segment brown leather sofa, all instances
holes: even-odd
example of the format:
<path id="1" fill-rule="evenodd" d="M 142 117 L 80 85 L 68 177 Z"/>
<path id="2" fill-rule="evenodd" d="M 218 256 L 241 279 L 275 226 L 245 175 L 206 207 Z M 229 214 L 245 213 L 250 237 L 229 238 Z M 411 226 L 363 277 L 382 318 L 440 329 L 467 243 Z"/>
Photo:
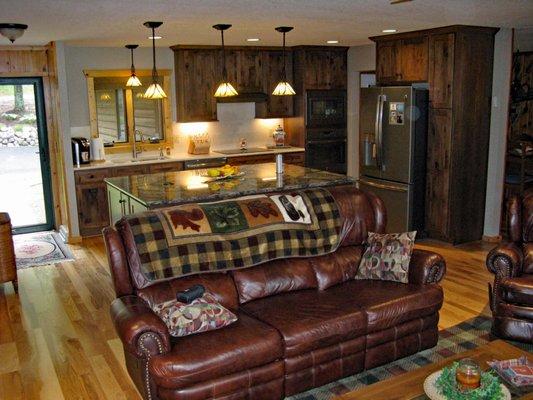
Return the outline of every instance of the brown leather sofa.
<path id="1" fill-rule="evenodd" d="M 133 241 L 110 228 L 103 231 L 117 297 L 111 307 L 112 318 L 119 336 L 123 343 L 129 373 L 145 399 L 249 399 L 268 400 L 279 399 L 392 361 L 434 346 L 438 338 L 438 312 L 442 305 L 443 293 L 439 283 L 445 271 L 445 263 L 441 255 L 416 249 L 411 260 L 408 284 L 382 281 L 354 280 L 368 231 L 384 232 L 386 223 L 386 214 L 381 200 L 352 186 L 330 188 L 337 201 L 343 218 L 354 225 L 335 254 L 311 258 L 278 260 L 230 273 L 214 273 L 185 277 L 159 283 L 143 289 L 137 289 L 130 278 L 127 257 Z M 222 329 L 179 338 L 171 337 L 164 323 L 152 311 L 149 305 L 174 298 L 175 293 L 198 283 L 204 285 L 225 306 L 238 314 L 238 321 Z"/>
<path id="2" fill-rule="evenodd" d="M 486 264 L 488 268 L 495 276 L 494 285 L 489 285 L 490 304 L 493 315 L 492 333 L 498 337 L 530 343 L 533 343 L 533 190 L 529 190 L 522 197 L 514 195 L 510 198 L 507 205 L 508 227 L 510 242 L 499 245 L 488 254 Z"/>

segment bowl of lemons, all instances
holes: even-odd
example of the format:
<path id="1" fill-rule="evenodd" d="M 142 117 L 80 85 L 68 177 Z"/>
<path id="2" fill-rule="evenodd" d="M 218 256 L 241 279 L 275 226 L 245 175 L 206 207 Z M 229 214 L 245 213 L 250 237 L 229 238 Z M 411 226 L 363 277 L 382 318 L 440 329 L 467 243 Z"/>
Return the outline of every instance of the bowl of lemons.
<path id="1" fill-rule="evenodd" d="M 206 177 L 211 178 L 210 181 L 230 179 L 244 175 L 244 172 L 239 172 L 238 166 L 232 166 L 228 164 L 221 167 L 209 169 L 207 171 Z"/>

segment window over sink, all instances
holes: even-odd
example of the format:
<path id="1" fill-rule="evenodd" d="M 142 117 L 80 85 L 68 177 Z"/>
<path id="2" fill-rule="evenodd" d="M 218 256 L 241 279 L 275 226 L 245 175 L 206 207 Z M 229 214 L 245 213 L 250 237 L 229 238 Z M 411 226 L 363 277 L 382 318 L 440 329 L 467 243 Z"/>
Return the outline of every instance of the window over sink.
<path id="1" fill-rule="evenodd" d="M 130 70 L 84 70 L 87 82 L 90 122 L 92 137 L 101 137 L 104 143 L 114 143 L 114 147 L 106 147 L 106 153 L 112 153 L 132 150 L 133 140 L 137 142 L 144 141 L 144 146 L 156 148 L 171 145 L 171 122 L 170 99 L 161 99 L 153 100 L 144 98 L 144 93 L 152 79 L 150 70 L 137 70 L 136 72 L 143 85 L 139 87 L 127 87 L 126 83 L 130 74 Z M 165 92 L 170 93 L 170 70 L 159 70 L 158 83 L 164 88 Z"/>

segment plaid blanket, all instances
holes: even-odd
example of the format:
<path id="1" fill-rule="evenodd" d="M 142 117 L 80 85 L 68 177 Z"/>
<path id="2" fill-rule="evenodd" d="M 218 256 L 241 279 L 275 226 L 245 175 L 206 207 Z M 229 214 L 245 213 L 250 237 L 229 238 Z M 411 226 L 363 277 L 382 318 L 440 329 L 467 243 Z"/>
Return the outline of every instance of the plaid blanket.
<path id="1" fill-rule="evenodd" d="M 219 272 L 248 267 L 279 258 L 318 256 L 334 251 L 341 242 L 342 222 L 339 209 L 333 196 L 325 189 L 310 189 L 288 194 L 251 196 L 211 203 L 188 204 L 126 216 L 116 225 L 122 235 L 134 240 L 135 248 L 128 254 L 133 279 L 137 288 L 142 288 L 163 280 L 205 272 Z"/>

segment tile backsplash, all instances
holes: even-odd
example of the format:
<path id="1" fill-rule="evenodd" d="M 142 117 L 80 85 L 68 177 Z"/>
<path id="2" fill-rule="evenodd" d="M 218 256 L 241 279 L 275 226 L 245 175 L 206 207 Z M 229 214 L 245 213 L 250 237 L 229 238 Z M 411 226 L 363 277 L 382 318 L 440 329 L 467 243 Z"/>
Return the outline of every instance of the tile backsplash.
<path id="1" fill-rule="evenodd" d="M 251 102 L 247 103 L 218 103 L 217 110 L 218 121 L 214 122 L 180 123 L 174 123 L 173 131 L 175 136 L 175 147 L 180 147 L 187 148 L 187 135 L 207 132 L 211 140 L 211 150 L 238 148 L 240 143 L 240 138 L 246 138 L 249 147 L 256 146 L 263 146 L 273 143 L 272 133 L 278 125 L 283 126 L 283 119 L 255 119 L 255 103 Z"/>

